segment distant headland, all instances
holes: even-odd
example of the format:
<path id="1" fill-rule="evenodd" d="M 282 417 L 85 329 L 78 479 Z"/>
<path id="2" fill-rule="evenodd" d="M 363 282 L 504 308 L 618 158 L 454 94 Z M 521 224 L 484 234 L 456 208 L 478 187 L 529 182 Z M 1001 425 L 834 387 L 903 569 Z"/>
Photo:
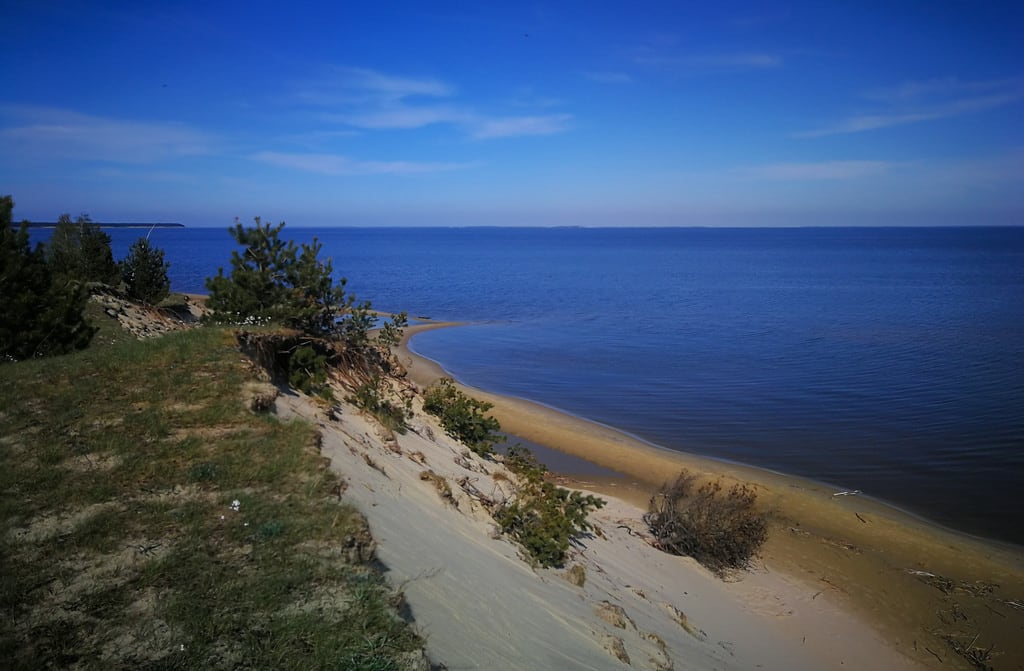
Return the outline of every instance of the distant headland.
<path id="1" fill-rule="evenodd" d="M 152 223 L 140 222 L 116 223 L 90 222 L 90 224 L 104 228 L 185 228 L 184 224 L 178 223 L 172 223 L 156 222 Z M 28 222 L 29 228 L 54 228 L 58 225 L 57 222 Z"/>

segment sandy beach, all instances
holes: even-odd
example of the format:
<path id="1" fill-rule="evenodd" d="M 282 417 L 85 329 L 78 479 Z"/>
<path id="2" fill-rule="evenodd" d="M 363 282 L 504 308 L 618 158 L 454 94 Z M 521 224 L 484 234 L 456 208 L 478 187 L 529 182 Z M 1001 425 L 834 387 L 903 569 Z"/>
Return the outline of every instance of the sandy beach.
<path id="1" fill-rule="evenodd" d="M 492 412 L 507 433 L 613 470 L 619 476 L 575 478 L 571 485 L 614 497 L 619 504 L 643 511 L 652 492 L 683 468 L 711 477 L 752 483 L 773 520 L 769 540 L 755 570 L 720 588 L 742 593 L 753 609 L 768 608 L 771 603 L 789 604 L 778 612 L 781 627 L 814 632 L 816 641 L 851 641 L 853 621 L 864 628 L 908 664 L 936 668 L 976 668 L 968 658 L 990 650 L 985 662 L 995 669 L 1024 669 L 1024 608 L 1024 555 L 1019 548 L 1004 546 L 945 530 L 856 493 L 839 492 L 818 483 L 748 467 L 661 449 L 608 427 L 575 417 L 529 401 L 504 397 L 475 389 L 466 391 L 495 405 Z M 411 327 L 397 353 L 412 380 L 423 388 L 445 373 L 438 365 L 409 351 L 408 340 L 424 330 L 455 325 L 432 323 Z M 887 664 L 853 665 L 844 668 L 897 668 Z M 804 633 L 799 644 L 809 644 Z"/>

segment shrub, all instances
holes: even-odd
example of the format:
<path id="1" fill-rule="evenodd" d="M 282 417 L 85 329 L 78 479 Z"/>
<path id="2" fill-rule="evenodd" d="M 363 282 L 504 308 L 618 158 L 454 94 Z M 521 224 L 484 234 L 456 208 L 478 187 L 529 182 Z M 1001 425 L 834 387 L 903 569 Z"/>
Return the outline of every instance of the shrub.
<path id="1" fill-rule="evenodd" d="M 388 392 L 384 380 L 379 375 L 375 375 L 359 386 L 348 399 L 351 403 L 373 415 L 384 427 L 401 434 L 406 433 L 407 429 L 406 422 L 411 413 L 409 402 L 399 404 L 388 398 Z"/>
<path id="2" fill-rule="evenodd" d="M 111 238 L 92 222 L 88 215 L 80 215 L 73 223 L 69 214 L 63 214 L 59 218 L 55 229 L 46 248 L 47 260 L 55 277 L 67 281 L 96 282 L 115 286 L 120 279 L 117 265 L 114 261 L 111 246 Z"/>
<path id="3" fill-rule="evenodd" d="M 131 245 L 128 255 L 119 264 L 121 278 L 125 285 L 127 294 L 133 299 L 151 304 L 156 304 L 168 296 L 170 287 L 168 275 L 169 264 L 165 262 L 163 250 L 151 246 L 147 239 L 141 238 Z"/>
<path id="4" fill-rule="evenodd" d="M 558 567 L 563 565 L 571 541 L 592 528 L 587 519 L 590 512 L 605 505 L 604 499 L 559 487 L 546 480 L 547 468 L 538 462 L 529 450 L 520 446 L 511 447 L 505 463 L 519 478 L 520 486 L 515 499 L 499 508 L 495 517 L 503 532 L 520 544 L 535 564 L 545 567 Z"/>
<path id="5" fill-rule="evenodd" d="M 692 556 L 703 565 L 720 575 L 730 569 L 746 568 L 767 538 L 767 517 L 756 509 L 756 494 L 748 484 L 737 484 L 725 491 L 720 481 L 710 481 L 696 487 L 697 477 L 683 470 L 672 485 L 667 484 L 651 499 L 649 512 L 643 517 L 660 548 L 673 554 Z"/>
<path id="6" fill-rule="evenodd" d="M 316 394 L 328 399 L 333 398 L 333 394 L 327 384 L 328 358 L 326 354 L 319 352 L 310 344 L 305 344 L 295 348 L 288 358 L 289 374 L 289 386 L 308 394 Z"/>
<path id="7" fill-rule="evenodd" d="M 17 231 L 12 225 L 13 199 L 8 195 L 0 198 L 0 361 L 9 361 L 69 352 L 87 347 L 96 331 L 82 316 L 89 295 L 83 286 L 74 282 L 55 282 L 41 246 L 32 249 L 29 244 L 27 225 L 23 223 Z"/>
<path id="8" fill-rule="evenodd" d="M 377 336 L 377 343 L 384 347 L 391 347 L 397 345 L 401 341 L 404 330 L 408 325 L 407 312 L 402 312 L 392 316 L 391 320 L 384 323 Z"/>
<path id="9" fill-rule="evenodd" d="M 424 411 L 439 417 L 442 426 L 449 435 L 459 440 L 480 456 L 486 456 L 492 453 L 494 445 L 502 441 L 497 433 L 500 429 L 500 423 L 494 418 L 485 414 L 494 405 L 468 396 L 458 389 L 451 378 L 442 378 L 429 388 L 424 394 Z"/>

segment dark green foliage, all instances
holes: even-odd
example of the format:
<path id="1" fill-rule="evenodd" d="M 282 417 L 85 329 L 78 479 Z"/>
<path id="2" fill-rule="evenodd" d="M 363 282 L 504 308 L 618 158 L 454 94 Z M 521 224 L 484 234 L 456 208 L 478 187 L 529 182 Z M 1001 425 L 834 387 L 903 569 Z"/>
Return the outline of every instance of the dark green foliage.
<path id="1" fill-rule="evenodd" d="M 317 394 L 327 398 L 332 398 L 333 394 L 327 384 L 328 356 L 319 352 L 310 345 L 306 344 L 298 347 L 293 351 L 288 359 L 289 373 L 289 386 L 308 394 Z"/>
<path id="2" fill-rule="evenodd" d="M 408 325 L 407 312 L 402 312 L 393 316 L 390 321 L 385 322 L 378 333 L 377 342 L 384 347 L 391 347 L 396 345 L 401 341 L 404 330 Z"/>
<path id="3" fill-rule="evenodd" d="M 719 481 L 708 482 L 696 487 L 697 477 L 683 470 L 674 483 L 665 485 L 651 500 L 649 510 L 644 519 L 661 548 L 669 553 L 691 556 L 719 575 L 730 569 L 746 568 L 767 538 L 767 517 L 756 509 L 756 494 L 748 484 L 735 484 L 726 492 Z"/>
<path id="4" fill-rule="evenodd" d="M 206 280 L 210 294 L 207 305 L 213 312 L 213 320 L 218 322 L 252 324 L 276 323 L 314 335 L 325 336 L 335 333 L 338 327 L 335 322 L 349 311 L 353 298 L 344 296 L 344 278 L 337 284 L 333 282 L 331 261 L 322 262 L 317 258 L 322 246 L 315 238 L 311 245 L 296 246 L 293 241 L 285 242 L 279 238 L 284 222 L 274 226 L 264 224 L 257 216 L 254 227 L 248 229 L 238 222 L 228 231 L 245 250 L 232 252 L 230 275 L 226 276 L 222 267 L 216 276 Z"/>
<path id="5" fill-rule="evenodd" d="M 411 414 L 410 402 L 397 403 L 389 397 L 388 390 L 383 378 L 378 375 L 373 375 L 369 380 L 358 386 L 348 400 L 355 405 L 373 415 L 384 427 L 401 434 L 406 433 L 407 429 L 406 422 Z"/>
<path id="6" fill-rule="evenodd" d="M 46 248 L 46 256 L 55 277 L 66 281 L 95 282 L 111 285 L 116 285 L 120 278 L 117 265 L 114 261 L 110 243 L 110 236 L 103 232 L 98 225 L 92 223 L 88 215 L 80 215 L 73 223 L 69 214 L 64 214 L 59 217 L 57 226 Z"/>
<path id="7" fill-rule="evenodd" d="M 505 462 L 507 467 L 519 477 L 520 488 L 515 499 L 498 510 L 495 517 L 503 532 L 517 541 L 537 565 L 548 567 L 558 567 L 563 565 L 571 541 L 592 528 L 587 519 L 589 513 L 604 506 L 604 499 L 556 486 L 546 479 L 547 470 L 525 447 L 515 446 L 510 449 Z"/>
<path id="8" fill-rule="evenodd" d="M 449 378 L 442 378 L 428 389 L 424 396 L 424 410 L 440 418 L 441 425 L 449 435 L 464 443 L 477 454 L 485 456 L 491 453 L 495 444 L 501 442 L 501 438 L 496 432 L 500 431 L 500 423 L 494 418 L 485 414 L 494 405 L 468 396 L 455 387 L 453 380 Z"/>
<path id="9" fill-rule="evenodd" d="M 356 350 L 365 349 L 369 343 L 369 333 L 377 321 L 372 311 L 372 307 L 370 301 L 365 301 L 359 304 L 351 306 L 345 319 L 338 324 L 338 335 L 348 348 Z"/>
<path id="10" fill-rule="evenodd" d="M 95 331 L 82 316 L 88 297 L 87 289 L 75 282 L 54 282 L 42 248 L 30 248 L 26 224 L 15 230 L 12 224 L 13 199 L 9 196 L 0 197 L 0 361 L 9 361 L 69 352 L 87 347 Z"/>
<path id="11" fill-rule="evenodd" d="M 121 278 L 125 284 L 127 293 L 131 298 L 145 303 L 156 304 L 168 296 L 170 287 L 168 275 L 169 264 L 164 260 L 164 251 L 151 245 L 147 239 L 141 237 L 131 247 L 128 254 L 119 264 Z"/>

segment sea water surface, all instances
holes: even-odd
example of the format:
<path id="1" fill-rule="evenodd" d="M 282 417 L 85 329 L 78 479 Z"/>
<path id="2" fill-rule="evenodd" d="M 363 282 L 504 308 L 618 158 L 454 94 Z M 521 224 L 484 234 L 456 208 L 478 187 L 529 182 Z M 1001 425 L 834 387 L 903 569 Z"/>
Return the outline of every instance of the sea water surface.
<path id="1" fill-rule="evenodd" d="M 961 531 L 1024 545 L 1024 228 L 970 228 L 620 229 L 576 228 L 284 229 L 296 241 L 318 236 L 350 291 L 380 308 L 472 324 L 418 335 L 412 346 L 472 386 L 530 399 L 628 431 L 660 446 L 763 467 L 861 491 Z M 174 287 L 183 291 L 204 292 L 203 279 L 227 263 L 234 244 L 225 229 L 154 230 L 153 243 L 166 249 Z M 141 231 L 112 231 L 118 257 Z"/>

